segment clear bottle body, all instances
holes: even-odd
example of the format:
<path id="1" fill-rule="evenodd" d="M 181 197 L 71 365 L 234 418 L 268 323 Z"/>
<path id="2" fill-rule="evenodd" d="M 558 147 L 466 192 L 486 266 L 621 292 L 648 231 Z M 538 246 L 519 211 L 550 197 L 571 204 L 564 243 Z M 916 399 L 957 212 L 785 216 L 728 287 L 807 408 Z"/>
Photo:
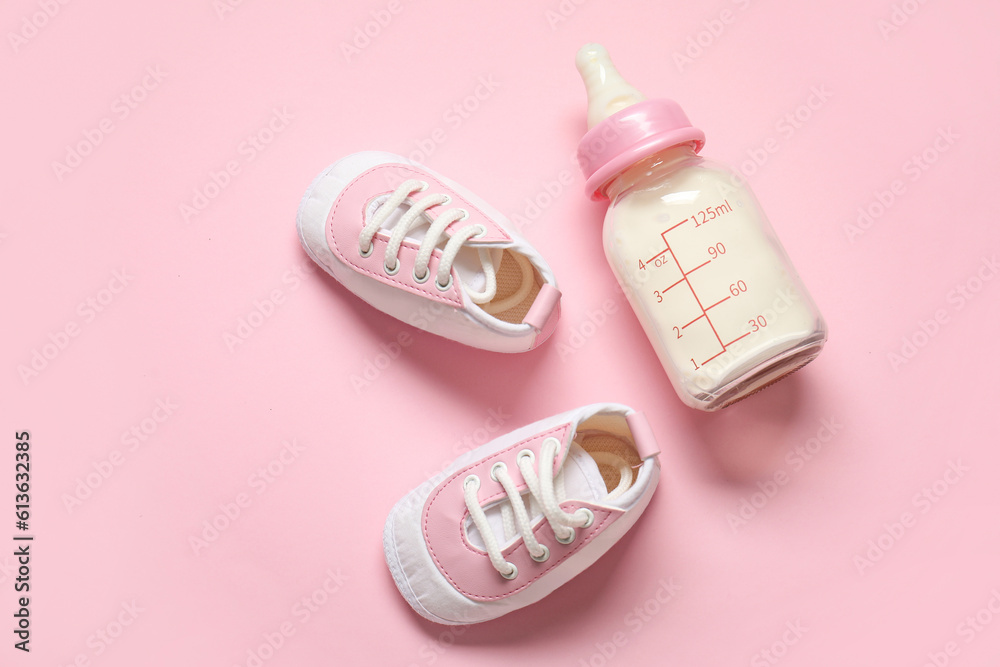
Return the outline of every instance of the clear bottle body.
<path id="1" fill-rule="evenodd" d="M 751 191 L 729 167 L 703 159 L 686 146 L 676 146 L 643 160 L 616 177 L 606 188 L 611 201 L 604 224 L 604 245 L 607 258 L 677 393 L 686 404 L 705 411 L 719 410 L 799 369 L 818 355 L 828 336 L 825 323 Z"/>

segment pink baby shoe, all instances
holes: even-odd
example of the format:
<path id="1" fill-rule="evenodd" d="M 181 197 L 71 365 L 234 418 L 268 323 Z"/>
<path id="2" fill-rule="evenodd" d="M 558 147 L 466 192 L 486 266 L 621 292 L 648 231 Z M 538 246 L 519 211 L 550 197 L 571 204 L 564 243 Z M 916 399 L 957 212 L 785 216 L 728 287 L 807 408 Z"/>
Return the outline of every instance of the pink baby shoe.
<path id="1" fill-rule="evenodd" d="M 659 478 L 658 447 L 644 415 L 619 404 L 594 404 L 531 424 L 464 454 L 446 468 L 401 499 L 390 512 L 383 533 L 384 554 L 395 583 L 405 599 L 420 615 L 434 622 L 453 625 L 475 623 L 493 619 L 540 600 L 589 567 L 629 530 L 648 505 Z"/>
<path id="2" fill-rule="evenodd" d="M 367 151 L 347 156 L 324 170 L 314 181 L 302 198 L 297 217 L 298 234 L 307 253 L 340 283 L 374 307 L 414 326 L 473 347 L 502 352 L 523 352 L 538 346 L 551 334 L 558 318 L 560 294 L 550 267 L 499 211 L 456 183 L 411 160 L 390 153 Z"/>

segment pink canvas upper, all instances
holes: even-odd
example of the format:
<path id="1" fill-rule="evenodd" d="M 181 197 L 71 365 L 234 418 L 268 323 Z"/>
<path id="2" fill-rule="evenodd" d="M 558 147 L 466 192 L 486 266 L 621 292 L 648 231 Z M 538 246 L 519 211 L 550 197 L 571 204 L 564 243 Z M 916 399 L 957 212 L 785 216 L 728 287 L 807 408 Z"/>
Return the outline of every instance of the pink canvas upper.
<path id="1" fill-rule="evenodd" d="M 438 290 L 433 279 L 418 283 L 413 276 L 413 268 L 420 243 L 404 240 L 397 257 L 402 266 L 396 275 L 388 275 L 384 269 L 385 255 L 389 234 L 380 230 L 373 239 L 373 251 L 367 258 L 360 255 L 359 248 L 359 236 L 365 225 L 365 212 L 373 198 L 391 193 L 399 183 L 410 178 L 426 181 L 430 185 L 425 191 L 412 193 L 411 198 L 414 202 L 435 193 L 449 195 L 453 200 L 444 208 L 463 208 L 469 212 L 469 218 L 452 223 L 446 229 L 450 235 L 456 228 L 479 223 L 487 230 L 485 234 L 469 241 L 468 245 L 483 245 L 510 242 L 510 236 L 483 212 L 450 187 L 432 175 L 410 165 L 400 164 L 385 164 L 367 170 L 346 186 L 331 207 L 326 228 L 327 241 L 332 252 L 342 261 L 356 270 L 382 282 L 432 300 L 461 307 L 463 302 L 456 270 L 452 268 L 452 284 L 446 291 Z M 439 249 L 434 249 L 428 269 L 434 276 L 442 253 Z M 434 219 L 442 208 L 431 206 L 425 214 Z"/>
<path id="2" fill-rule="evenodd" d="M 558 542 L 548 521 L 541 517 L 533 524 L 533 531 L 539 542 L 549 547 L 551 556 L 542 563 L 533 561 L 521 537 L 501 552 L 506 560 L 515 564 L 520 574 L 510 581 L 504 578 L 494 569 L 486 552 L 470 543 L 465 528 L 469 513 L 464 500 L 464 481 L 470 475 L 477 475 L 481 485 L 478 495 L 480 504 L 484 506 L 508 497 L 501 484 L 491 479 L 490 472 L 493 464 L 503 461 L 521 492 L 527 489 L 516 464 L 517 454 L 526 449 L 533 451 L 538 462 L 542 443 L 549 437 L 556 437 L 562 444 L 553 466 L 558 470 L 568 450 L 573 431 L 568 423 L 531 436 L 456 472 L 443 481 L 429 496 L 422 513 L 422 532 L 430 555 L 441 574 L 465 597 L 475 600 L 498 600 L 519 592 L 573 555 L 625 513 L 621 510 L 569 499 L 560 506 L 570 514 L 584 506 L 594 513 L 594 521 L 588 528 L 576 528 L 576 539 L 565 545 Z"/>

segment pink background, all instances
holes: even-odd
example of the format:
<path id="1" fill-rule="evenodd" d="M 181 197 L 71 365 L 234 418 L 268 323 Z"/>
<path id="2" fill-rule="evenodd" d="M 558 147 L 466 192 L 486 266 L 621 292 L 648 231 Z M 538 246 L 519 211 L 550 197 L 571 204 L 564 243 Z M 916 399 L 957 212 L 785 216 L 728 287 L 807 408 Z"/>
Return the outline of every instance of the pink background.
<path id="1" fill-rule="evenodd" d="M 223 13 L 211 0 L 143 3 L 12 0 L 1 9 L 4 171 L 0 228 L 4 362 L 0 448 L 0 664 L 78 665 L 603 665 L 995 665 L 1000 646 L 996 342 L 1000 285 L 992 266 L 1000 246 L 997 220 L 999 9 L 986 2 L 901 2 L 891 33 L 892 2 L 438 2 L 402 0 L 349 3 L 248 0 Z M 577 47 L 592 39 L 606 44 L 626 77 L 650 96 L 671 95 L 709 136 L 705 154 L 743 168 L 830 326 L 831 340 L 820 358 L 794 377 L 720 414 L 699 414 L 680 404 L 613 281 L 600 245 L 603 206 L 586 201 L 572 155 L 585 127 L 584 94 L 572 61 Z M 588 572 L 535 607 L 462 632 L 423 622 L 398 596 L 381 556 L 381 529 L 392 503 L 471 444 L 566 408 L 601 400 L 621 401 L 646 411 L 662 442 L 663 482 L 637 529 Z M 512 357 L 463 348 L 372 311 L 322 273 L 313 273 L 293 230 L 298 199 L 316 172 L 342 155 L 365 148 L 414 154 L 518 219 L 557 272 L 564 295 L 561 326 L 541 350 Z M 28 429 L 32 444 L 32 653 L 13 650 L 14 432 Z M 53 166 L 80 144 L 88 155 L 68 172 Z M 354 54 L 343 50 L 367 27 L 375 35 Z M 860 208 L 873 210 L 872 222 L 851 232 Z M 910 160 L 926 152 L 925 170 Z"/>

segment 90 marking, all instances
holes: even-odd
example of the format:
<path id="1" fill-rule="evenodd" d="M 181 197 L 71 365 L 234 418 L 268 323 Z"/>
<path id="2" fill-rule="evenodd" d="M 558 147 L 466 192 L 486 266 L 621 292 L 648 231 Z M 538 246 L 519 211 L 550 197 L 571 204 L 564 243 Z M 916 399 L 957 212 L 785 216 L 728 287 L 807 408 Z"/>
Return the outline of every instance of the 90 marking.
<path id="1" fill-rule="evenodd" d="M 708 248 L 708 252 L 709 256 L 713 259 L 717 259 L 721 255 L 726 254 L 726 246 L 720 242 Z"/>

